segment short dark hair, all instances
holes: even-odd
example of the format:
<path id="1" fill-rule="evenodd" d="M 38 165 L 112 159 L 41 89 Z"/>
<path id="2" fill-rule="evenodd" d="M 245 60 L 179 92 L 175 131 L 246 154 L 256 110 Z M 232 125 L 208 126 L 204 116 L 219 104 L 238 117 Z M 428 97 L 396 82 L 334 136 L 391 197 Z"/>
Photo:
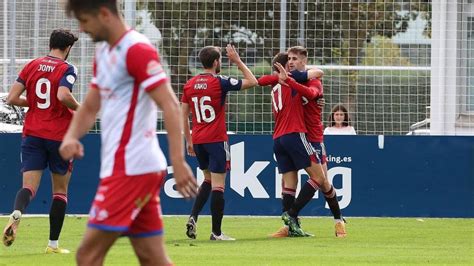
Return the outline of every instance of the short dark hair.
<path id="1" fill-rule="evenodd" d="M 68 0 L 66 4 L 66 14 L 69 16 L 76 16 L 82 12 L 87 13 L 96 13 L 100 7 L 105 7 L 109 9 L 113 14 L 118 14 L 117 0 Z"/>
<path id="2" fill-rule="evenodd" d="M 341 104 L 338 104 L 333 107 L 329 118 L 329 122 L 330 126 L 334 126 L 335 125 L 334 114 L 339 111 L 342 111 L 344 114 L 344 120 L 342 124 L 344 126 L 350 126 L 350 123 L 351 121 L 349 117 L 348 111 L 345 106 Z"/>
<path id="3" fill-rule="evenodd" d="M 199 58 L 202 64 L 205 69 L 209 69 L 213 67 L 213 64 L 215 60 L 219 60 L 221 57 L 221 50 L 219 47 L 213 46 L 207 46 L 203 48 L 202 48 L 200 52 L 199 53 Z"/>
<path id="4" fill-rule="evenodd" d="M 272 64 L 273 70 L 279 72 L 277 66 L 276 68 L 275 63 L 280 63 L 284 68 L 288 61 L 288 53 L 286 52 L 278 52 L 280 53 L 276 54 L 272 60 Z"/>
<path id="5" fill-rule="evenodd" d="M 306 48 L 302 46 L 292 46 L 294 47 L 290 47 L 287 52 L 290 53 L 294 53 L 300 55 L 302 55 L 306 57 L 308 56 L 308 53 Z"/>
<path id="6" fill-rule="evenodd" d="M 63 29 L 56 29 L 51 33 L 50 37 L 49 46 L 50 50 L 53 49 L 59 49 L 63 51 L 68 47 L 73 45 L 78 39 L 79 38 L 70 31 L 71 30 Z"/>

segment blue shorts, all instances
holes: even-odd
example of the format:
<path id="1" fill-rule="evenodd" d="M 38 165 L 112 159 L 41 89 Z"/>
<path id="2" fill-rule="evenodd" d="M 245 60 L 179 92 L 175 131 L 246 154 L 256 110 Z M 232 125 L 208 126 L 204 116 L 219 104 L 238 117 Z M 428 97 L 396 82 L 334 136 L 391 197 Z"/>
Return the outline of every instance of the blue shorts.
<path id="1" fill-rule="evenodd" d="M 72 162 L 63 160 L 59 153 L 60 141 L 49 140 L 37 137 L 31 136 L 26 136 L 22 138 L 21 151 L 21 164 L 22 166 L 21 171 L 24 172 L 34 170 L 44 170 L 48 165 L 51 172 L 56 174 L 65 175 L 67 172 L 72 170 Z"/>
<path id="2" fill-rule="evenodd" d="M 308 142 L 304 133 L 291 133 L 282 136 L 274 140 L 273 150 L 277 161 L 277 165 L 280 173 L 284 173 L 292 171 L 297 171 L 308 167 L 311 165 L 311 161 L 318 162 L 316 155 L 313 150 L 310 143 Z"/>
<path id="3" fill-rule="evenodd" d="M 193 147 L 201 170 L 208 170 L 214 173 L 226 173 L 230 168 L 230 153 L 228 143 L 224 141 L 225 142 L 221 142 L 198 144 L 194 144 Z"/>
<path id="4" fill-rule="evenodd" d="M 314 150 L 317 155 L 317 159 L 319 164 L 323 164 L 327 163 L 327 157 L 326 150 L 325 146 L 323 142 L 311 142 L 311 144 Z"/>

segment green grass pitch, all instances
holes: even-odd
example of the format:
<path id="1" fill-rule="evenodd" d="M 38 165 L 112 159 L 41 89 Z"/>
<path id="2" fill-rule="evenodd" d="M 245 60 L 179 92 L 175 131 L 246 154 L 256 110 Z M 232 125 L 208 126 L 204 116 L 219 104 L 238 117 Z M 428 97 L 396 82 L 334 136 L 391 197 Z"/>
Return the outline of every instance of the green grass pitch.
<path id="1" fill-rule="evenodd" d="M 224 232 L 238 240 L 234 242 L 212 242 L 208 240 L 210 231 L 210 218 L 205 216 L 199 219 L 198 228 L 198 239 L 189 241 L 184 234 L 187 217 L 182 216 L 165 217 L 165 234 L 168 253 L 176 265 L 341 265 L 390 264 L 394 265 L 409 264 L 425 265 L 429 264 L 474 265 L 474 219 L 358 218 L 348 218 L 348 237 L 344 239 L 335 239 L 333 221 L 330 217 L 302 218 L 302 227 L 317 236 L 309 238 L 270 239 L 268 235 L 279 228 L 282 224 L 279 218 L 231 217 L 224 217 L 223 226 Z M 73 254 L 43 254 L 49 234 L 48 218 L 24 217 L 21 222 L 17 239 L 11 247 L 0 246 L 0 265 L 75 265 L 74 254 L 85 229 L 86 217 L 71 217 L 66 218 L 60 241 L 60 245 L 71 250 Z M 105 261 L 105 265 L 139 265 L 127 238 L 121 238 L 111 249 Z M 0 226 L 6 223 L 7 218 L 1 217 Z"/>

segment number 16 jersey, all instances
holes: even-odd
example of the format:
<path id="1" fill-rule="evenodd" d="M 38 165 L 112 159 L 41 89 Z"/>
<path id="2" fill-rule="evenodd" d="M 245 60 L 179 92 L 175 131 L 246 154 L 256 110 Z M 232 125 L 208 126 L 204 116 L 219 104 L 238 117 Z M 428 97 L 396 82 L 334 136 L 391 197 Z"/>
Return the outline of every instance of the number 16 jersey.
<path id="1" fill-rule="evenodd" d="M 67 130 L 72 117 L 72 111 L 62 104 L 57 97 L 58 87 L 63 86 L 72 90 L 73 85 L 77 78 L 75 67 L 62 59 L 51 56 L 44 56 L 36 59 L 28 63 L 19 74 L 17 81 L 23 84 L 26 89 L 26 95 L 29 108 L 26 115 L 23 131 L 23 136 L 33 136 L 56 141 L 61 141 Z"/>
<path id="2" fill-rule="evenodd" d="M 227 93 L 230 91 L 237 91 L 241 89 L 242 81 L 234 78 L 206 73 L 207 74 L 200 74 L 190 79 L 184 86 L 181 102 L 188 104 L 192 113 L 192 138 L 193 144 L 199 144 L 226 141 L 228 140 L 225 117 L 225 106 Z"/>

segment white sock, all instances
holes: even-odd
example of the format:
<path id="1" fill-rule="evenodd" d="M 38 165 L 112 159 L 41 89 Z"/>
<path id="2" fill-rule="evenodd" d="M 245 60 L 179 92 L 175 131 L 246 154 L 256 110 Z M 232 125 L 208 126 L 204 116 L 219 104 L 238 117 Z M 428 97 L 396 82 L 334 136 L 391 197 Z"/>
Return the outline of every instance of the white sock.
<path id="1" fill-rule="evenodd" d="M 344 222 L 342 219 L 334 219 L 334 221 L 335 223 Z"/>
<path id="2" fill-rule="evenodd" d="M 57 248 L 58 246 L 58 240 L 49 240 L 48 246 L 52 248 Z"/>

